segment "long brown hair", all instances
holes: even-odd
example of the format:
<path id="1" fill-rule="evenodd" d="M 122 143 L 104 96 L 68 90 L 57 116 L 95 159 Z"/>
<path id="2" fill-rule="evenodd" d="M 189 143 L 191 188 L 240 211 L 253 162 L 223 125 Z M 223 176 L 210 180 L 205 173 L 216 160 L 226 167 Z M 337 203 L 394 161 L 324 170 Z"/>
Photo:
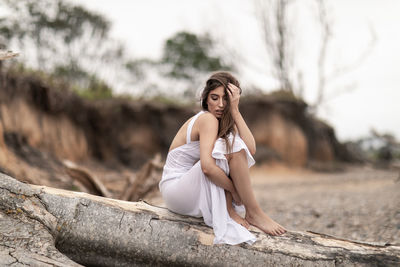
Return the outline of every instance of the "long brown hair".
<path id="1" fill-rule="evenodd" d="M 230 111 L 230 105 L 231 105 L 228 92 L 228 83 L 231 83 L 240 88 L 240 85 L 237 79 L 231 74 L 227 72 L 220 71 L 213 74 L 210 77 L 206 82 L 206 85 L 202 92 L 201 99 L 201 105 L 203 110 L 207 111 L 208 109 L 207 99 L 210 92 L 220 86 L 223 86 L 225 94 L 227 97 L 227 103 L 224 108 L 224 112 L 219 120 L 218 137 L 224 139 L 228 153 L 232 153 L 232 147 L 234 140 L 230 144 L 228 138 L 229 134 L 232 133 L 234 137 L 236 133 L 234 126 L 234 121 L 232 115 Z"/>

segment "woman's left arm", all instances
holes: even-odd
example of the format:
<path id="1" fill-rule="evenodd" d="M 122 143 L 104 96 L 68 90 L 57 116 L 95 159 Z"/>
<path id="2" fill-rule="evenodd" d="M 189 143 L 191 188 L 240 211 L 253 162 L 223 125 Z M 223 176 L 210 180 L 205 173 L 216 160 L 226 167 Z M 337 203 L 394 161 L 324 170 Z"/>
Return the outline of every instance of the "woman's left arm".
<path id="1" fill-rule="evenodd" d="M 241 114 L 239 110 L 240 89 L 234 85 L 230 83 L 229 82 L 228 87 L 231 90 L 227 90 L 229 95 L 231 106 L 231 113 L 236 125 L 239 134 L 242 139 L 245 143 L 249 150 L 252 155 L 254 155 L 256 151 L 256 145 L 255 140 L 251 132 Z"/>

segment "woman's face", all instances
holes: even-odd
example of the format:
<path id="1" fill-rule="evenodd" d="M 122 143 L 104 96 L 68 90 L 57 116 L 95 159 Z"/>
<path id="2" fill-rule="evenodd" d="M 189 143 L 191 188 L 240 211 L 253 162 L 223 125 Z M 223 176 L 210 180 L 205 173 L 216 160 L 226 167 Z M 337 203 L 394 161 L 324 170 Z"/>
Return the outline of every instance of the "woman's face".
<path id="1" fill-rule="evenodd" d="M 225 93 L 224 86 L 220 86 L 210 91 L 207 98 L 208 111 L 213 114 L 216 118 L 221 118 L 225 107 L 227 104 L 227 96 Z"/>

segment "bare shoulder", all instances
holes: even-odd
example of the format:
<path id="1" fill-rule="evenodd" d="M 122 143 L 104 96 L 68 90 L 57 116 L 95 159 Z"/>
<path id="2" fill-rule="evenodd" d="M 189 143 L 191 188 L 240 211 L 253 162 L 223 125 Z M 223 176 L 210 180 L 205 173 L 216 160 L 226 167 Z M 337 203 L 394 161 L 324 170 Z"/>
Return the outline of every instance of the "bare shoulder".
<path id="1" fill-rule="evenodd" d="M 216 135 L 218 131 L 218 120 L 215 116 L 208 112 L 205 112 L 199 116 L 194 126 L 194 132 L 200 134 L 200 133 L 205 134 L 207 134 Z"/>
<path id="2" fill-rule="evenodd" d="M 211 124 L 212 125 L 217 125 L 218 127 L 218 120 L 215 116 L 208 112 L 206 112 L 202 114 L 198 117 L 199 124 L 204 125 L 202 124 L 207 124 L 207 125 Z"/>

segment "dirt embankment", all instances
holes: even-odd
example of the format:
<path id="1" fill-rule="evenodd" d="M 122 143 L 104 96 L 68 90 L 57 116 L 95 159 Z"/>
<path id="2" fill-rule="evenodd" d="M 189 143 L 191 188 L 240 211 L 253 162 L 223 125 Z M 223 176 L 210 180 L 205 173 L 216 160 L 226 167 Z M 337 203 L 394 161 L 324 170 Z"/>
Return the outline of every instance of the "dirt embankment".
<path id="1" fill-rule="evenodd" d="M 278 161 L 297 167 L 306 167 L 316 162 L 321 163 L 331 163 L 337 161 L 350 161 L 354 160 L 345 147 L 338 142 L 332 127 L 314 117 L 307 112 L 307 104 L 300 100 L 290 99 L 283 99 L 275 97 L 266 96 L 264 97 L 250 97 L 241 101 L 241 110 L 253 133 L 257 143 L 257 153 L 256 158 L 258 162 L 271 161 L 271 160 Z"/>
<path id="2" fill-rule="evenodd" d="M 29 182 L 38 183 L 33 177 L 59 177 L 59 183 L 63 184 L 68 178 L 62 170 L 60 161 L 67 159 L 85 165 L 101 174 L 107 168 L 120 172 L 126 170 L 135 170 L 159 152 L 165 157 L 170 143 L 181 124 L 200 109 L 196 107 L 181 107 L 158 103 L 136 102 L 126 99 L 113 99 L 98 101 L 87 101 L 80 98 L 62 85 L 47 86 L 39 78 L 11 73 L 0 73 L 0 169 L 20 179 L 29 177 Z M 284 100 L 266 96 L 254 98 L 249 97 L 242 99 L 240 109 L 256 138 L 257 146 L 257 153 L 255 157 L 258 162 L 269 161 L 276 161 L 295 166 L 306 166 L 313 162 L 333 162 L 339 160 L 349 160 L 346 150 L 336 139 L 333 128 L 307 114 L 305 102 L 295 100 Z"/>

